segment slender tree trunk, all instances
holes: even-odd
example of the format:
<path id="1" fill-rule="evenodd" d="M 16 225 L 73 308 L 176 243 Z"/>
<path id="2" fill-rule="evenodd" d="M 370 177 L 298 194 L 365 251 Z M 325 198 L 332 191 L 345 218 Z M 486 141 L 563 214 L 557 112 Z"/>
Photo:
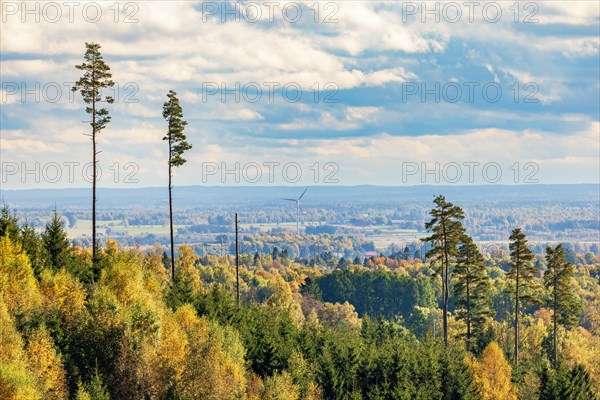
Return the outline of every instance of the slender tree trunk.
<path id="1" fill-rule="evenodd" d="M 445 291 L 443 312 L 444 312 L 443 320 L 444 326 L 444 342 L 447 347 L 448 344 L 448 315 L 447 317 L 448 311 L 449 289 L 449 275 L 448 260 L 448 256 L 446 257 L 445 276 Z"/>
<path id="2" fill-rule="evenodd" d="M 240 304 L 239 282 L 239 252 L 238 231 L 238 215 L 239 214 L 235 213 L 235 243 L 236 259 L 235 257 L 236 263 L 236 297 L 238 308 Z"/>
<path id="3" fill-rule="evenodd" d="M 448 344 L 448 322 L 447 318 L 448 300 L 449 293 L 448 288 L 448 281 L 449 283 L 448 274 L 449 254 L 447 241 L 448 241 L 445 224 L 444 220 L 442 218 L 443 244 L 443 264 L 442 268 L 443 288 L 443 320 L 444 342 L 445 346 L 449 345 Z"/>
<path id="4" fill-rule="evenodd" d="M 555 283 L 554 281 L 553 300 L 554 311 L 553 314 L 553 358 L 554 366 L 556 369 L 557 363 L 557 312 L 556 283 L 556 269 L 554 273 L 554 277 Z"/>
<path id="5" fill-rule="evenodd" d="M 171 266 L 172 278 L 174 285 L 176 281 L 175 274 L 174 248 L 173 216 L 172 193 L 172 176 L 171 153 L 171 142 L 169 139 L 169 179 L 168 183 L 169 187 L 169 205 L 170 227 L 170 234 L 171 256 Z"/>
<path id="6" fill-rule="evenodd" d="M 467 294 L 466 292 L 467 300 L 467 338 L 466 349 L 468 353 L 470 351 L 471 333 L 471 322 L 470 299 L 470 275 L 469 277 L 470 272 L 467 265 L 467 273 L 466 288 Z M 467 257 L 467 259 L 467 264 L 469 261 Z"/>
<path id="7" fill-rule="evenodd" d="M 518 365 L 519 355 L 519 294 L 520 286 L 519 288 L 520 266 L 520 261 L 517 254 L 516 267 L 516 276 L 515 299 L 515 335 L 514 339 L 515 357 L 515 365 Z"/>
<path id="8" fill-rule="evenodd" d="M 97 259 L 97 248 L 96 225 L 96 193 L 97 171 L 97 163 L 96 156 L 97 158 L 96 141 L 96 102 L 95 97 L 92 101 L 92 131 L 93 153 L 93 169 L 92 208 L 92 265 L 95 266 Z"/>

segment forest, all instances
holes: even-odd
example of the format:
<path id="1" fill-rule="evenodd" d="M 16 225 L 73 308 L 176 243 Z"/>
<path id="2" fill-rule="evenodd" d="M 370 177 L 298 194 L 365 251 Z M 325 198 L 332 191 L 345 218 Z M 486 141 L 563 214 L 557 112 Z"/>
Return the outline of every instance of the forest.
<path id="1" fill-rule="evenodd" d="M 198 255 L 186 244 L 179 247 L 172 278 L 170 258 L 162 245 L 146 251 L 107 239 L 97 251 L 97 262 L 93 262 L 91 249 L 73 245 L 65 234 L 65 219 L 56 212 L 40 233 L 27 224 L 27 218 L 4 206 L 0 216 L 0 394 L 3 399 L 287 399 L 540 399 L 595 399 L 600 388 L 600 263 L 597 256 L 587 256 L 587 263 L 567 263 L 562 245 L 549 246 L 543 255 L 531 253 L 524 233 L 516 228 L 510 238 L 510 251 L 484 256 L 464 232 L 462 210 L 438 196 L 426 226 L 432 245 L 425 258 L 402 259 L 384 256 L 326 262 L 329 257 L 293 258 L 285 251 L 240 255 L 238 284 L 234 256 Z"/>

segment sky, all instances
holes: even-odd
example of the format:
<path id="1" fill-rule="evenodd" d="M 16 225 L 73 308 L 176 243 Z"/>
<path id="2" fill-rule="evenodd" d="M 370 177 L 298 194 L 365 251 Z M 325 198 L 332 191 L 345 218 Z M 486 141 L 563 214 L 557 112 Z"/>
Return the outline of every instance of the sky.
<path id="1" fill-rule="evenodd" d="M 82 97 L 69 89 L 82 73 L 73 66 L 82 62 L 86 41 L 102 44 L 101 52 L 112 73 L 116 86 L 105 93 L 116 98 L 114 103 L 106 105 L 112 120 L 98 138 L 101 187 L 142 187 L 167 185 L 167 143 L 162 140 L 167 128 L 161 112 L 169 89 L 177 92 L 183 108 L 187 137 L 193 148 L 184 155 L 188 162 L 174 172 L 174 185 L 355 185 L 600 183 L 600 3 L 595 1 L 475 2 L 246 1 L 242 2 L 143 1 L 103 2 L 26 2 L 1 0 L 0 102 L 2 189 L 89 187 L 92 144 L 85 133 L 90 131 Z"/>

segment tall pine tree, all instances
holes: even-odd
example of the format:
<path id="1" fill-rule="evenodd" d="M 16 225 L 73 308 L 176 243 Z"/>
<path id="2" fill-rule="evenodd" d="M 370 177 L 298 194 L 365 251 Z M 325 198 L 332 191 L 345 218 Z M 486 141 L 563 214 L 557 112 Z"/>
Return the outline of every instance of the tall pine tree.
<path id="1" fill-rule="evenodd" d="M 466 334 L 466 350 L 470 351 L 473 338 L 481 336 L 484 330 L 485 318 L 493 314 L 491 308 L 490 283 L 490 279 L 487 273 L 483 258 L 472 238 L 467 235 L 462 235 L 460 243 L 458 247 L 458 254 L 457 263 L 453 272 L 455 280 L 453 291 L 456 297 L 457 319 L 465 321 L 467 329 Z"/>
<path id="2" fill-rule="evenodd" d="M 527 245 L 526 235 L 522 232 L 520 228 L 515 228 L 510 236 L 510 244 L 509 244 L 511 263 L 512 267 L 507 274 L 507 278 L 514 283 L 512 294 L 514 297 L 514 358 L 515 364 L 518 364 L 519 352 L 519 316 L 522 305 L 529 304 L 541 304 L 537 295 L 540 286 L 537 277 L 537 269 L 531 264 L 534 257 Z"/>
<path id="3" fill-rule="evenodd" d="M 184 133 L 184 129 L 187 124 L 183 119 L 183 111 L 175 92 L 171 90 L 167 93 L 168 101 L 164 103 L 163 110 L 163 116 L 168 123 L 167 135 L 162 139 L 168 141 L 168 148 L 169 152 L 168 161 L 168 177 L 170 229 L 171 261 L 172 278 L 175 282 L 174 237 L 173 228 L 172 175 L 172 171 L 173 167 L 178 167 L 185 164 L 186 160 L 181 156 L 185 152 L 193 147 L 186 141 L 186 136 Z"/>
<path id="4" fill-rule="evenodd" d="M 94 43 L 86 43 L 86 52 L 84 57 L 85 62 L 74 67 L 84 72 L 83 76 L 74 85 L 71 91 L 80 91 L 84 101 L 87 104 L 86 111 L 91 117 L 91 121 L 88 121 L 91 127 L 91 134 L 87 134 L 92 140 L 92 244 L 92 262 L 96 264 L 97 258 L 96 214 L 97 156 L 99 153 L 96 140 L 99 133 L 104 129 L 111 119 L 107 109 L 99 106 L 99 103 L 104 102 L 111 104 L 115 101 L 111 96 L 102 96 L 102 89 L 108 88 L 114 86 L 114 82 L 111 79 L 110 67 L 105 63 L 100 52 L 101 45 Z"/>
<path id="5" fill-rule="evenodd" d="M 558 323 L 568 328 L 575 326 L 578 320 L 580 309 L 580 305 L 577 301 L 572 283 L 574 272 L 574 268 L 572 264 L 567 262 L 562 244 L 558 244 L 555 248 L 547 247 L 546 252 L 547 270 L 544 275 L 543 279 L 544 285 L 549 291 L 549 297 L 546 304 L 553 310 L 553 361 L 555 368 L 557 365 L 557 333 Z"/>
<path id="6" fill-rule="evenodd" d="M 435 276 L 440 276 L 442 281 L 443 328 L 444 332 L 444 344 L 448 345 L 448 308 L 450 273 L 450 268 L 458 253 L 457 246 L 464 231 L 461 221 L 464 219 L 464 214 L 462 209 L 445 200 L 445 197 L 440 195 L 434 199 L 435 207 L 429 212 L 433 219 L 424 225 L 427 230 L 432 232 L 431 236 L 422 239 L 422 241 L 431 242 L 433 247 L 427 252 L 426 256 L 430 261 L 432 266 L 439 263 L 435 270 Z"/>

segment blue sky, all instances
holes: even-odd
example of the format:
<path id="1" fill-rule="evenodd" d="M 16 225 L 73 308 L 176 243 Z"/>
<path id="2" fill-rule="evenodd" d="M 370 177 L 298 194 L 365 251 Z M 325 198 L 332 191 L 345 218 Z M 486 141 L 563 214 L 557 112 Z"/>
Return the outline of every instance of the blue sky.
<path id="1" fill-rule="evenodd" d="M 27 14 L 21 2 L 2 1 L 1 46 L 1 155 L 3 188 L 61 187 L 86 186 L 84 167 L 91 152 L 81 97 L 67 92 L 68 85 L 80 76 L 74 65 L 81 62 L 86 41 L 99 42 L 120 93 L 116 102 L 108 107 L 113 120 L 99 138 L 103 187 L 161 186 L 167 182 L 162 104 L 170 88 L 178 92 L 188 124 L 187 135 L 194 148 L 187 154 L 188 163 L 175 172 L 177 185 L 206 184 L 365 184 L 572 183 L 599 183 L 600 135 L 600 13 L 597 1 L 528 3 L 478 2 L 471 10 L 462 2 L 428 2 L 426 14 L 421 2 L 297 2 L 161 2 L 79 3 L 71 10 L 62 3 L 30 3 Z M 223 98 L 220 87 L 230 90 Z"/>

